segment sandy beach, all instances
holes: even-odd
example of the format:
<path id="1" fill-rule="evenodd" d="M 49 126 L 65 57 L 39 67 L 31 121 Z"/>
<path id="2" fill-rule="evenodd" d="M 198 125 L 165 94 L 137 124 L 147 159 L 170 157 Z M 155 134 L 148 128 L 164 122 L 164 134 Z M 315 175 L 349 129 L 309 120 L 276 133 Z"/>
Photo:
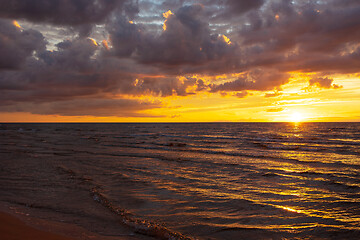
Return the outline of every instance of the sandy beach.
<path id="1" fill-rule="evenodd" d="M 22 213 L 18 214 L 8 209 L 1 208 L 0 213 L 0 235 L 2 240 L 78 240 L 88 240 L 92 239 L 101 240 L 148 240 L 152 238 L 135 234 L 129 234 L 126 232 L 123 234 L 111 236 L 102 236 L 93 232 L 91 232 L 77 225 L 57 222 L 43 220 L 38 218 L 30 217 Z"/>
<path id="2" fill-rule="evenodd" d="M 17 218 L 7 213 L 0 212 L 0 234 L 2 239 L 7 240 L 21 240 L 32 239 L 43 240 L 41 239 L 48 240 L 75 240 L 72 238 L 49 232 L 39 230 L 28 225 L 24 222 Z"/>

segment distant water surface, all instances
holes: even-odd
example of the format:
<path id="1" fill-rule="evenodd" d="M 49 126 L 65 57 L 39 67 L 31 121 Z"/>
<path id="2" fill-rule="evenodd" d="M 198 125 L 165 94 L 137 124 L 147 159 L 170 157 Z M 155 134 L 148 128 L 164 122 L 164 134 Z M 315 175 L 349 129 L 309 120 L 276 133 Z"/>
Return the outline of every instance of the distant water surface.
<path id="1" fill-rule="evenodd" d="M 185 124 L 0 124 L 0 201 L 28 209 L 37 217 L 76 224 L 103 235 L 115 236 L 120 225 L 129 227 L 129 231 L 152 236 L 158 239 L 278 239 L 285 238 L 360 239 L 360 123 L 189 123 Z"/>

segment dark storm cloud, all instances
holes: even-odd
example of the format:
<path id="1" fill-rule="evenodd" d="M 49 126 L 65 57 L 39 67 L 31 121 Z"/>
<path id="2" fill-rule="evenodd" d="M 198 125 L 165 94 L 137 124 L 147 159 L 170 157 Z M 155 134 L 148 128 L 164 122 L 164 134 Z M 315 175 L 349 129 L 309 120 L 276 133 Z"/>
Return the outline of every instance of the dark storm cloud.
<path id="1" fill-rule="evenodd" d="M 76 100 L 67 101 L 61 102 L 57 102 L 53 104 L 47 108 L 39 109 L 37 110 L 39 114 L 59 114 L 67 116 L 80 116 L 84 115 L 101 116 L 133 117 L 151 117 L 151 114 L 138 113 L 138 111 L 146 110 L 151 109 L 158 108 L 162 106 L 160 103 L 154 103 L 143 101 L 127 99 L 78 99 Z"/>
<path id="2" fill-rule="evenodd" d="M 203 20 L 203 7 L 200 5 L 193 5 L 180 8 L 174 14 L 170 14 L 166 20 L 165 25 L 166 29 L 159 35 L 155 36 L 144 33 L 144 30 L 134 24 L 130 23 L 124 18 L 120 17 L 106 26 L 109 32 L 114 54 L 120 57 L 128 57 L 132 56 L 140 62 L 147 64 L 158 64 L 166 66 L 193 65 L 205 64 L 211 61 L 218 61 L 232 55 L 236 46 L 233 44 L 228 44 L 222 35 L 211 33 L 208 23 Z"/>
<path id="3" fill-rule="evenodd" d="M 95 87 L 107 85 L 105 79 L 98 75 L 98 61 L 92 58 L 97 47 L 94 44 L 90 39 L 78 39 L 73 41 L 65 41 L 57 44 L 58 49 L 53 51 L 43 50 L 27 60 L 21 71 L 6 71 L 0 72 L 0 84 L 2 92 L 1 98 L 9 99 L 14 102 L 21 101 L 34 101 L 38 102 L 47 101 L 52 101 L 67 98 L 75 98 L 80 96 L 98 93 L 103 88 L 97 89 Z M 16 89 L 19 91 L 7 91 L 12 89 Z"/>
<path id="4" fill-rule="evenodd" d="M 239 19 L 237 18 L 253 10 L 257 10 L 264 4 L 265 0 L 204 0 L 196 2 L 204 5 L 203 6 L 207 8 L 207 13 L 213 20 L 220 21 L 231 22 L 233 18 Z"/>
<path id="5" fill-rule="evenodd" d="M 22 30 L 14 25 L 12 21 L 0 19 L 0 69 L 15 69 L 20 67 L 26 60 L 30 56 L 36 51 L 45 49 L 45 41 L 43 35 L 37 31 L 33 30 Z"/>
<path id="6" fill-rule="evenodd" d="M 356 47 L 351 43 L 348 44 L 344 43 L 344 49 L 336 54 L 331 55 L 323 54 L 319 54 L 317 55 L 308 53 L 308 56 L 304 56 L 303 59 L 296 59 L 297 66 L 296 70 L 300 70 L 306 72 L 327 72 L 329 71 L 335 73 L 355 73 L 359 72 L 360 51 L 360 47 Z M 293 66 L 289 66 L 288 69 L 293 71 Z M 349 46 L 353 50 L 346 50 Z"/>
<path id="7" fill-rule="evenodd" d="M 147 63 L 160 63 L 165 65 L 196 64 L 202 64 L 210 61 L 223 59 L 233 51 L 233 45 L 228 45 L 224 39 L 220 35 L 212 34 L 207 23 L 202 20 L 203 7 L 199 5 L 193 5 L 180 8 L 177 12 L 169 16 L 166 22 L 166 31 L 163 31 L 159 38 L 152 39 L 148 44 L 140 46 L 139 52 L 141 61 Z"/>
<path id="8" fill-rule="evenodd" d="M 76 25 L 102 22 L 109 14 L 109 13 L 122 6 L 126 0 L 0 0 L 0 18 L 21 19 L 25 19 L 36 22 L 45 22 L 62 25 Z"/>
<path id="9" fill-rule="evenodd" d="M 360 10 L 359 5 L 347 1 L 342 4 L 336 1 L 331 4 L 314 3 L 303 1 L 269 1 L 265 3 L 261 1 L 222 1 L 223 7 L 219 11 L 225 13 L 228 5 L 235 12 L 236 4 L 249 13 L 241 18 L 241 29 L 236 36 L 234 32 L 228 33 L 232 44 L 227 46 L 221 34 L 211 31 L 208 23 L 209 19 L 204 10 L 207 6 L 191 5 L 182 7 L 169 16 L 166 22 L 167 30 L 158 35 L 148 34 L 145 27 L 131 24 L 124 18 L 108 25 L 110 36 L 114 46 L 114 53 L 121 57 L 131 57 L 142 63 L 157 65 L 162 68 L 164 72 L 170 71 L 174 74 L 199 73 L 210 74 L 219 74 L 247 70 L 255 68 L 268 67 L 283 71 L 315 71 L 319 72 L 331 69 L 335 72 L 357 72 L 358 50 L 360 27 Z M 207 4 L 221 3 L 219 1 L 203 1 Z M 227 19 L 231 22 L 231 15 L 227 15 Z"/>
<path id="10" fill-rule="evenodd" d="M 140 117 L 155 117 L 141 112 L 145 110 L 162 107 L 161 102 L 150 102 L 143 100 L 121 98 L 120 94 L 140 95 L 147 93 L 162 95 L 172 95 L 174 90 L 183 95 L 185 90 L 176 82 L 165 81 L 147 85 L 148 80 L 146 78 L 143 85 L 134 86 L 135 79 L 132 70 L 142 74 L 142 71 L 129 68 L 125 64 L 134 65 L 114 59 L 103 59 L 95 54 L 100 47 L 97 43 L 90 39 L 82 38 L 71 40 L 66 40 L 57 44 L 57 49 L 52 51 L 42 50 L 32 57 L 28 58 L 22 69 L 18 71 L 0 71 L 0 111 L 15 112 L 30 112 L 36 114 L 58 114 L 66 116 L 81 116 L 90 115 L 97 116 Z M 143 72 L 150 71 L 145 68 Z"/>
<path id="11" fill-rule="evenodd" d="M 231 16 L 235 16 L 243 14 L 251 10 L 255 10 L 258 9 L 264 4 L 265 0 L 214 0 L 212 1 L 221 5 L 225 5 L 226 9 L 224 13 L 220 14 L 223 18 Z"/>
<path id="12" fill-rule="evenodd" d="M 344 7 L 359 6 L 360 4 L 360 2 L 357 0 L 330 0 L 331 3 L 336 7 L 342 7 L 346 6 Z"/>
<path id="13" fill-rule="evenodd" d="M 161 103 L 148 103 L 124 98 L 151 95 L 164 97 L 173 95 L 184 96 L 195 94 L 199 91 L 235 95 L 240 98 L 248 96 L 250 91 L 274 91 L 263 96 L 274 97 L 289 80 L 291 71 L 315 72 L 317 77 L 309 81 L 309 87 L 330 88 L 340 88 L 322 73 L 355 73 L 359 72 L 360 52 L 360 1 L 282 1 L 278 0 L 266 1 L 204 0 L 197 4 L 190 0 L 166 1 L 66 0 L 47 1 L 43 0 L 0 1 L 0 111 L 28 111 L 41 114 L 86 115 L 110 116 L 116 112 L 115 116 L 141 116 L 141 111 L 158 107 Z M 38 30 L 16 28 L 11 20 L 21 18 L 49 26 L 59 25 L 70 32 L 74 28 L 80 32 L 58 39 L 61 34 L 57 34 L 55 39 L 45 39 Z M 95 23 L 104 25 L 96 25 L 96 35 L 91 35 L 100 42 L 106 38 L 110 46 L 102 45 L 86 37 Z M 228 74 L 229 79 L 222 82 L 203 80 L 221 74 Z M 170 9 L 173 13 L 165 19 L 161 13 Z M 51 40 L 52 48 L 46 49 L 46 40 Z M 163 21 L 167 30 L 161 29 Z M 146 20 L 151 20 L 151 26 L 147 25 Z"/>
<path id="14" fill-rule="evenodd" d="M 119 57 L 130 57 L 134 52 L 138 46 L 141 42 L 143 37 L 141 31 L 137 25 L 131 23 L 123 16 L 119 16 L 107 24 L 106 28 L 109 34 L 109 39 L 113 46 L 112 50 L 112 54 L 113 54 Z"/>
<path id="15" fill-rule="evenodd" d="M 88 36 L 92 31 L 94 25 L 103 23 L 114 13 L 127 15 L 128 17 L 133 18 L 138 12 L 138 1 L 132 0 L 13 0 L 9 1 L 5 0 L 0 0 L 0 18 L 4 18 L 20 20 L 24 20 L 35 23 L 44 24 L 44 23 L 61 26 L 65 26 L 76 32 L 81 36 Z"/>
<path id="16" fill-rule="evenodd" d="M 275 1 L 269 3 L 263 11 L 253 12 L 246 17 L 248 25 L 244 25 L 239 33 L 239 38 L 245 54 L 249 59 L 247 66 L 262 65 L 272 66 L 287 71 L 321 71 L 332 70 L 335 72 L 354 72 L 358 71 L 355 66 L 358 59 L 358 46 L 360 39 L 360 4 L 350 4 L 349 2 L 335 1 L 331 3 L 326 3 L 307 2 Z"/>
<path id="17" fill-rule="evenodd" d="M 177 9 L 181 7 L 185 4 L 186 0 L 167 0 L 163 1 L 161 5 L 162 9 L 168 10 L 171 9 Z"/>
<path id="18" fill-rule="evenodd" d="M 6 90 L 15 89 L 22 92 L 18 96 L 13 92 L 8 93 L 13 95 L 8 97 L 13 101 L 27 101 L 32 100 L 37 102 L 70 99 L 86 96 L 113 94 L 117 93 L 119 86 L 126 89 L 126 85 L 132 85 L 132 79 L 130 74 L 122 72 L 117 63 L 111 64 L 111 61 L 103 61 L 100 56 L 96 56 L 96 52 L 100 47 L 90 39 L 75 39 L 72 41 L 66 40 L 57 44 L 57 49 L 52 51 L 45 50 L 37 53 L 37 55 L 28 59 L 26 63 L 20 71 L 6 71 L 0 72 L 0 85 L 3 92 L 2 97 L 6 96 Z"/>
<path id="19" fill-rule="evenodd" d="M 144 110 L 153 109 L 162 107 L 162 104 L 128 99 L 93 99 L 80 99 L 51 102 L 33 103 L 29 102 L 18 104 L 0 106 L 0 111 L 13 112 L 29 112 L 34 114 L 49 115 L 76 116 L 96 116 L 107 117 L 111 116 L 120 117 L 165 117 L 163 116 L 156 116 L 140 112 Z"/>

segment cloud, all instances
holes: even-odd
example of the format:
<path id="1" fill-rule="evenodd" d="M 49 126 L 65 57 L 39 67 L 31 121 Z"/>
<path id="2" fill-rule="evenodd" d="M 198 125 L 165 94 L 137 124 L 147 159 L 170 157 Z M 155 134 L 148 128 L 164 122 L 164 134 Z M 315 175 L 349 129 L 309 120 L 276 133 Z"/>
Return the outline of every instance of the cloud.
<path id="1" fill-rule="evenodd" d="M 27 59 L 22 68 L 15 71 L 5 70 L 0 72 L 0 111 L 7 112 L 29 112 L 35 114 L 50 114 L 68 116 L 106 116 L 129 117 L 157 117 L 149 113 L 143 113 L 147 110 L 163 107 L 161 101 L 150 101 L 134 99 L 128 99 L 120 94 L 140 94 L 150 90 L 136 89 L 133 75 L 124 70 L 132 70 L 126 67 L 126 61 L 120 61 L 116 59 L 103 59 L 98 55 L 100 47 L 95 41 L 87 38 L 79 38 L 72 40 L 66 40 L 57 44 L 57 49 L 53 51 L 44 50 L 40 51 L 33 57 Z"/>
<path id="2" fill-rule="evenodd" d="M 248 96 L 249 95 L 250 95 L 248 91 L 242 91 L 238 92 L 236 92 L 236 93 L 232 95 L 235 96 L 238 98 L 244 98 Z"/>
<path id="3" fill-rule="evenodd" d="M 245 17 L 247 24 L 242 26 L 239 32 L 239 41 L 241 41 L 243 53 L 248 60 L 244 65 L 248 67 L 261 66 L 266 66 L 276 68 L 282 71 L 298 71 L 319 72 L 323 71 L 344 72 L 357 72 L 358 57 L 359 50 L 358 46 L 360 39 L 360 19 L 357 17 L 360 13 L 360 4 L 350 1 L 332 1 L 331 3 L 296 1 L 270 1 L 262 11 L 252 12 Z"/>
<path id="4" fill-rule="evenodd" d="M 230 17 L 235 17 L 243 14 L 248 12 L 252 10 L 257 10 L 264 4 L 265 0 L 228 0 L 224 3 L 226 7 L 225 11 L 219 14 L 220 17 L 226 19 Z M 218 0 L 217 3 L 220 4 L 223 2 Z"/>
<path id="5" fill-rule="evenodd" d="M 44 49 L 38 52 L 32 57 L 28 57 L 21 68 L 16 71 L 10 71 L 8 70 L 0 72 L 0 89 L 1 93 L 0 98 L 3 105 L 15 105 L 19 103 L 34 102 L 39 103 L 71 100 L 87 96 L 101 95 L 105 96 L 107 89 L 111 84 L 104 74 L 99 74 L 101 69 L 101 65 L 98 60 L 93 59 L 95 52 L 98 47 L 89 39 L 76 39 L 73 41 L 66 40 L 56 45 L 58 50 L 50 51 Z"/>
<path id="6" fill-rule="evenodd" d="M 167 0 L 163 1 L 161 5 L 162 7 L 162 9 L 167 9 L 165 10 L 173 9 L 177 9 L 181 7 L 185 4 L 186 0 Z"/>
<path id="7" fill-rule="evenodd" d="M 109 35 L 109 39 L 112 45 L 111 54 L 112 54 L 118 57 L 130 57 L 134 53 L 138 46 L 143 41 L 143 37 L 141 31 L 137 25 L 131 23 L 123 16 L 118 16 L 113 20 L 109 22 L 106 26 L 106 30 L 108 31 Z"/>
<path id="8" fill-rule="evenodd" d="M 112 117 L 110 116 L 119 117 L 165 117 L 163 116 L 156 116 L 147 113 L 143 113 L 142 111 L 152 109 L 163 107 L 161 103 L 155 103 L 143 101 L 127 99 L 76 99 L 74 100 L 70 100 L 50 102 L 34 103 L 25 103 L 8 106 L 9 105 L 1 106 L 0 104 L 0 111 L 13 112 L 29 112 L 34 114 L 49 115 L 76 116 L 91 116 Z"/>
<path id="9" fill-rule="evenodd" d="M 4 0 L 0 0 L 0 18 L 23 20 L 34 23 L 43 24 L 48 24 L 67 27 L 73 31 L 75 30 L 80 36 L 89 36 L 91 33 L 95 24 L 101 24 L 105 22 L 114 14 L 121 14 L 133 18 L 139 11 L 137 1 L 129 0 L 14 0 L 8 1 Z"/>
<path id="10" fill-rule="evenodd" d="M 5 0 L 0 0 L 0 18 L 21 19 L 26 19 L 35 22 L 44 22 L 62 25 L 67 25 L 71 26 L 91 23 L 96 23 L 103 22 L 111 12 L 123 6 L 125 0 L 53 0 L 49 1 L 43 0 L 13 0 L 9 1 Z"/>
<path id="11" fill-rule="evenodd" d="M 253 10 L 258 10 L 265 2 L 265 0 L 205 0 L 200 2 L 207 8 L 207 13 L 213 20 L 223 22 L 231 22 L 234 18 L 237 20 L 244 15 Z"/>
<path id="12" fill-rule="evenodd" d="M 226 3 L 231 11 L 235 14 L 243 13 L 253 9 L 257 9 L 263 5 L 265 1 L 263 0 L 227 0 Z"/>
<path id="13" fill-rule="evenodd" d="M 333 80 L 334 79 L 329 78 L 325 77 L 327 78 L 314 78 L 309 80 L 309 87 L 315 86 L 319 88 L 323 88 L 328 89 L 332 88 L 335 89 L 343 87 L 335 84 L 332 84 Z"/>
<path id="14" fill-rule="evenodd" d="M 52 51 L 46 50 L 39 51 L 35 56 L 27 59 L 22 68 L 15 71 L 7 70 L 0 72 L 0 111 L 15 112 L 13 111 L 28 112 L 36 114 L 59 114 L 69 116 L 82 116 L 86 115 L 103 116 L 114 116 L 151 117 L 150 114 L 140 113 L 144 110 L 157 108 L 162 106 L 160 101 L 154 103 L 142 100 L 118 98 L 123 95 L 149 95 L 168 96 L 176 94 L 183 97 L 188 94 L 186 88 L 196 83 L 196 79 L 180 79 L 176 77 L 143 77 L 146 72 L 151 73 L 151 68 L 141 67 L 141 70 L 134 62 L 100 55 L 100 45 L 90 38 L 77 38 L 73 40 L 66 40 L 55 45 L 57 49 Z"/>
<path id="15" fill-rule="evenodd" d="M 211 92 L 228 91 L 242 91 L 247 90 L 262 91 L 271 90 L 284 84 L 287 83 L 290 76 L 289 74 L 270 69 L 254 69 L 243 74 L 237 79 L 233 81 L 220 84 L 213 84 L 209 87 L 211 87 Z"/>
<path id="16" fill-rule="evenodd" d="M 223 35 L 211 33 L 208 22 L 202 20 L 205 18 L 202 5 L 191 5 L 182 7 L 172 14 L 167 15 L 164 30 L 160 35 L 152 35 L 144 33 L 144 30 L 134 24 L 129 23 L 125 18 L 119 17 L 113 22 L 111 22 L 106 26 L 110 34 L 110 39 L 113 46 L 112 52 L 119 57 L 132 57 L 141 63 L 147 64 L 160 65 L 166 68 L 184 65 L 201 65 L 213 61 L 222 61 L 234 53 L 236 46 L 235 44 L 230 44 Z"/>
<path id="17" fill-rule="evenodd" d="M 317 73 L 309 82 L 309 88 L 339 88 L 328 75 L 339 73 L 358 73 L 360 56 L 360 2 L 355 0 L 337 1 L 264 1 L 206 0 L 200 5 L 191 0 L 163 1 L 97 0 L 24 0 L 0 1 L 1 6 L 0 13 L 0 104 L 2 111 L 29 111 L 44 114 L 76 114 L 83 115 L 92 114 L 102 116 L 108 111 L 123 116 L 140 116 L 139 112 L 161 106 L 157 104 L 145 103 L 134 99 L 149 95 L 158 97 L 195 95 L 201 92 L 219 93 L 244 98 L 252 91 L 274 91 L 274 93 L 265 93 L 264 97 L 276 97 L 281 86 L 289 82 L 290 72 L 295 71 Z M 24 19 L 26 27 L 20 28 L 14 25 L 13 19 Z M 59 28 L 56 34 L 48 32 L 49 25 L 52 29 Z M 221 74 L 227 76 L 219 80 L 215 77 Z M 105 39 L 107 46 L 100 44 Z M 130 111 L 124 110 L 127 103 Z M 169 11 L 167 15 L 161 15 L 165 11 Z M 30 29 L 36 25 L 38 30 Z M 99 109 L 104 106 L 104 113 Z M 122 109 L 121 113 L 115 109 Z"/>
<path id="18" fill-rule="evenodd" d="M 33 30 L 22 30 L 18 24 L 9 20 L 4 20 L 0 19 L 0 69 L 15 69 L 20 68 L 22 64 L 24 64 L 27 58 L 32 56 L 33 52 L 39 51 L 45 49 L 45 41 L 43 36 L 40 32 Z"/>
<path id="19" fill-rule="evenodd" d="M 273 113 L 280 112 L 281 112 L 285 110 L 284 108 L 272 108 L 265 111 L 268 112 Z"/>
<path id="20" fill-rule="evenodd" d="M 180 96 L 185 96 L 191 94 L 187 90 L 188 87 L 196 84 L 196 79 L 186 79 L 166 77 L 161 78 L 157 77 L 146 77 L 138 81 L 134 87 L 133 92 L 134 93 L 139 95 L 144 94 L 150 94 L 164 97 L 169 96 L 175 95 Z"/>

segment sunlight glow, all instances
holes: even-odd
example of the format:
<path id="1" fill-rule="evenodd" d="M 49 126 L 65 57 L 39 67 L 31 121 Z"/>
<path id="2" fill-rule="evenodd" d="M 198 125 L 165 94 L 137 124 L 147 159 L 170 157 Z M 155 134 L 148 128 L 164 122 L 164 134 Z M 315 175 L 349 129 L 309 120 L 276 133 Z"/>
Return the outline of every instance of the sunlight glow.
<path id="1" fill-rule="evenodd" d="M 95 39 L 91 38 L 88 39 L 91 40 L 92 43 L 96 46 L 98 46 L 98 44 Z"/>
<path id="2" fill-rule="evenodd" d="M 163 13 L 163 17 L 167 20 L 165 20 L 163 26 L 163 30 L 166 31 L 167 27 L 166 23 L 168 18 L 172 15 L 174 15 L 171 10 L 166 11 L 168 12 Z"/>
<path id="3" fill-rule="evenodd" d="M 15 20 L 14 19 L 13 24 L 14 26 L 20 29 L 22 28 L 19 23 Z"/>
<path id="4" fill-rule="evenodd" d="M 173 15 L 172 11 L 170 10 L 166 11 L 168 12 L 163 13 L 163 17 L 166 18 L 167 18 L 172 15 Z"/>
<path id="5" fill-rule="evenodd" d="M 301 213 L 301 211 L 299 210 L 294 209 L 289 207 L 281 206 L 281 208 L 288 211 L 297 213 Z"/>
<path id="6" fill-rule="evenodd" d="M 105 40 L 104 41 L 103 39 L 102 44 L 107 50 L 109 50 L 108 42 Z"/>
<path id="7" fill-rule="evenodd" d="M 301 122 L 305 120 L 305 117 L 302 113 L 298 112 L 293 112 L 291 115 L 289 120 L 292 122 Z"/>
<path id="8" fill-rule="evenodd" d="M 226 36 L 224 35 L 222 35 L 224 41 L 229 45 L 231 44 L 231 43 L 230 39 Z"/>

